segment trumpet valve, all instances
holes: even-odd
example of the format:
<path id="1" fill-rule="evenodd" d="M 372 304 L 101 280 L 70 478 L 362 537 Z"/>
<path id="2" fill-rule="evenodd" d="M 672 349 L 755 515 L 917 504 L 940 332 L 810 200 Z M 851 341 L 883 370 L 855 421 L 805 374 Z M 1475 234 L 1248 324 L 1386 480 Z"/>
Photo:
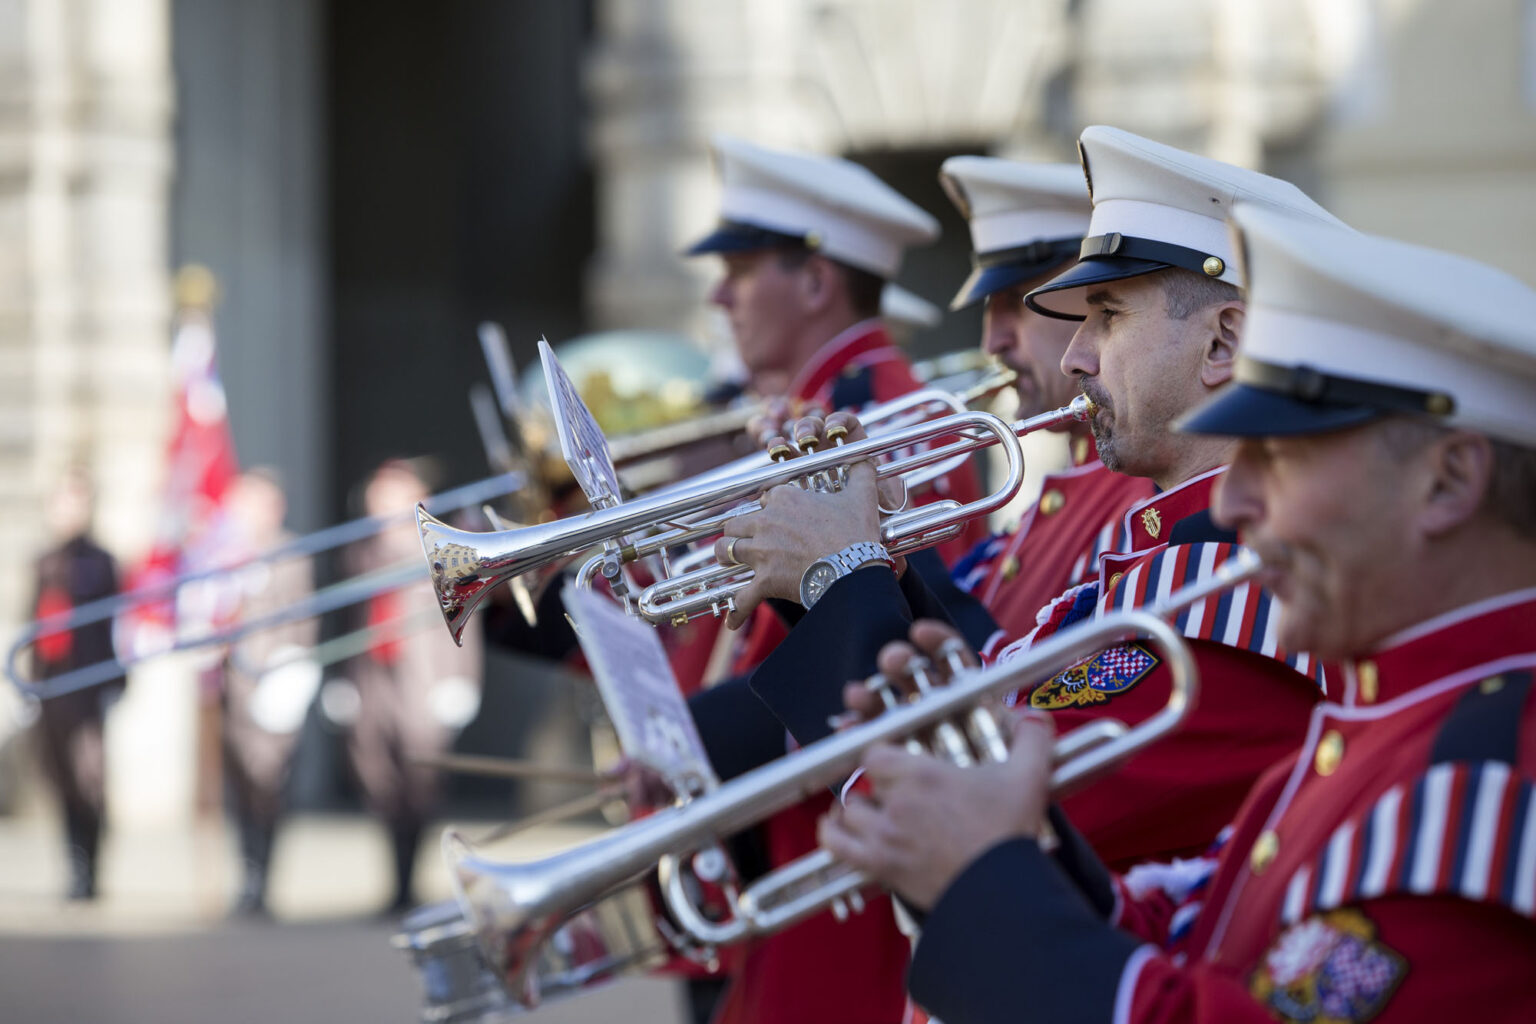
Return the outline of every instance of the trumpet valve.
<path id="1" fill-rule="evenodd" d="M 970 714 L 970 733 L 977 747 L 990 761 L 999 762 L 1007 760 L 1009 754 L 1008 746 L 998 722 L 993 714 L 984 707 L 976 707 Z"/>
<path id="2" fill-rule="evenodd" d="M 966 644 L 954 636 L 945 641 L 940 650 L 940 656 L 944 661 L 952 678 L 968 670 L 970 666 L 967 665 L 964 658 L 966 650 Z"/>
<path id="3" fill-rule="evenodd" d="M 786 443 L 781 442 L 774 445 L 770 448 L 768 453 L 771 460 L 777 463 L 785 461 L 794 457 L 795 453 L 794 449 Z"/>
<path id="4" fill-rule="evenodd" d="M 887 709 L 892 710 L 898 707 L 900 702 L 892 687 L 890 679 L 884 675 L 878 673 L 868 678 L 865 683 L 866 688 L 878 695 Z"/>
<path id="5" fill-rule="evenodd" d="M 827 427 L 825 434 L 828 441 L 834 445 L 842 445 L 846 440 L 849 432 L 846 426 L 839 423 Z"/>
<path id="6" fill-rule="evenodd" d="M 819 447 L 819 440 L 813 435 L 807 435 L 796 439 L 796 445 L 804 454 L 811 454 L 817 451 Z"/>

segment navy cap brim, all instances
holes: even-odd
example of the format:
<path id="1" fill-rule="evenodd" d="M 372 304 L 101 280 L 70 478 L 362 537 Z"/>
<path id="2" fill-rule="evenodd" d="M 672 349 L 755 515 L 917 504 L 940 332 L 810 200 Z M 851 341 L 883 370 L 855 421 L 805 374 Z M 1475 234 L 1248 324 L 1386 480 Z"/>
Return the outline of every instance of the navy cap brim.
<path id="1" fill-rule="evenodd" d="M 1364 424 L 1385 414 L 1382 410 L 1363 405 L 1310 401 L 1233 381 L 1204 404 L 1187 414 L 1175 424 L 1175 431 L 1188 434 L 1240 437 L 1292 436 L 1326 433 Z"/>
<path id="2" fill-rule="evenodd" d="M 1063 263 L 1060 258 L 1042 262 L 1028 262 L 1001 264 L 987 267 L 975 267 L 949 305 L 950 311 L 957 311 L 998 293 L 1044 275 Z"/>
<path id="3" fill-rule="evenodd" d="M 1085 288 L 1090 285 L 1133 277 L 1168 269 L 1170 264 L 1154 261 L 1112 255 L 1091 257 L 1081 260 L 1050 281 L 1029 293 L 1024 300 L 1029 309 L 1041 315 L 1058 319 L 1080 321 L 1086 319 L 1088 311 Z M 1042 303 L 1042 296 L 1049 305 Z"/>
<path id="4" fill-rule="evenodd" d="M 720 253 L 741 252 L 790 245 L 804 245 L 806 238 L 739 222 L 723 222 L 712 232 L 683 251 L 687 257 Z"/>

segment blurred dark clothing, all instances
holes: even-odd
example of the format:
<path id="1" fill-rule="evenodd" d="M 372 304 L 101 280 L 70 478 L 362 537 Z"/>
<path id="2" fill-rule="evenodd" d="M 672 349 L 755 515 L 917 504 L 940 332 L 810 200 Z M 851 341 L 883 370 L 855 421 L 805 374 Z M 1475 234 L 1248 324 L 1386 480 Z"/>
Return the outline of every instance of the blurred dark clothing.
<path id="1" fill-rule="evenodd" d="M 121 695 L 126 680 L 121 675 L 105 684 L 42 701 L 37 729 L 43 765 L 61 805 L 71 870 L 70 898 L 92 898 L 95 894 L 96 867 L 105 808 L 104 713 L 107 705 Z M 35 569 L 34 617 L 59 614 L 112 595 L 118 591 L 118 572 L 111 555 L 81 534 L 41 556 Z M 66 630 L 40 634 L 32 650 L 32 678 L 38 681 L 60 676 L 75 669 L 115 658 L 110 618 Z"/>

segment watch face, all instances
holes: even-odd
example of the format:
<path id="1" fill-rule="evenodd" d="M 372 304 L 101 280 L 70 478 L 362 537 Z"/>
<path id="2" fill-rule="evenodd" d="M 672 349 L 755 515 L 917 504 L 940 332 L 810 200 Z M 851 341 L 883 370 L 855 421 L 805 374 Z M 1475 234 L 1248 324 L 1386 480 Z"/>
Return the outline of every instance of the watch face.
<path id="1" fill-rule="evenodd" d="M 839 578 L 839 574 L 834 566 L 824 561 L 819 561 L 809 568 L 802 580 L 801 595 L 802 604 L 808 608 L 819 599 L 829 586 Z"/>

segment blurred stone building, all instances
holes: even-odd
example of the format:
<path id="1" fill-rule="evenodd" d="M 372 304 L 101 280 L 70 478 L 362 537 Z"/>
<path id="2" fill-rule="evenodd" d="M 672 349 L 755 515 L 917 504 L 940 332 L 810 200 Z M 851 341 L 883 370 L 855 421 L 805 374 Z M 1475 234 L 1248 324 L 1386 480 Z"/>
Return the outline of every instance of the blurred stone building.
<path id="1" fill-rule="evenodd" d="M 1536 4 L 1526 0 L 772 0 L 459 0 L 0 0 L 0 551 L 0 624 L 19 621 L 27 558 L 40 543 L 39 498 L 63 465 L 84 461 L 99 481 L 101 538 L 127 559 L 143 551 L 154 523 L 166 424 L 171 270 L 184 259 L 211 265 L 227 296 L 217 320 L 231 421 L 242 460 L 283 469 L 301 530 L 347 517 L 352 485 L 384 456 L 435 453 L 455 482 L 484 474 L 464 390 L 483 375 L 473 325 L 500 319 L 527 365 L 534 340 L 617 326 L 678 330 L 710 346 L 725 342 L 702 302 L 713 266 L 677 258 L 679 247 L 709 226 L 715 195 L 706 142 L 716 131 L 860 158 L 945 221 L 947 240 L 910 258 L 902 283 L 942 304 L 964 276 L 967 239 L 932 178 L 943 157 L 961 151 L 1068 160 L 1081 126 L 1103 122 L 1292 178 L 1355 226 L 1476 255 L 1536 282 Z M 971 345 L 975 322 L 953 318 L 916 343 L 930 351 Z"/>

